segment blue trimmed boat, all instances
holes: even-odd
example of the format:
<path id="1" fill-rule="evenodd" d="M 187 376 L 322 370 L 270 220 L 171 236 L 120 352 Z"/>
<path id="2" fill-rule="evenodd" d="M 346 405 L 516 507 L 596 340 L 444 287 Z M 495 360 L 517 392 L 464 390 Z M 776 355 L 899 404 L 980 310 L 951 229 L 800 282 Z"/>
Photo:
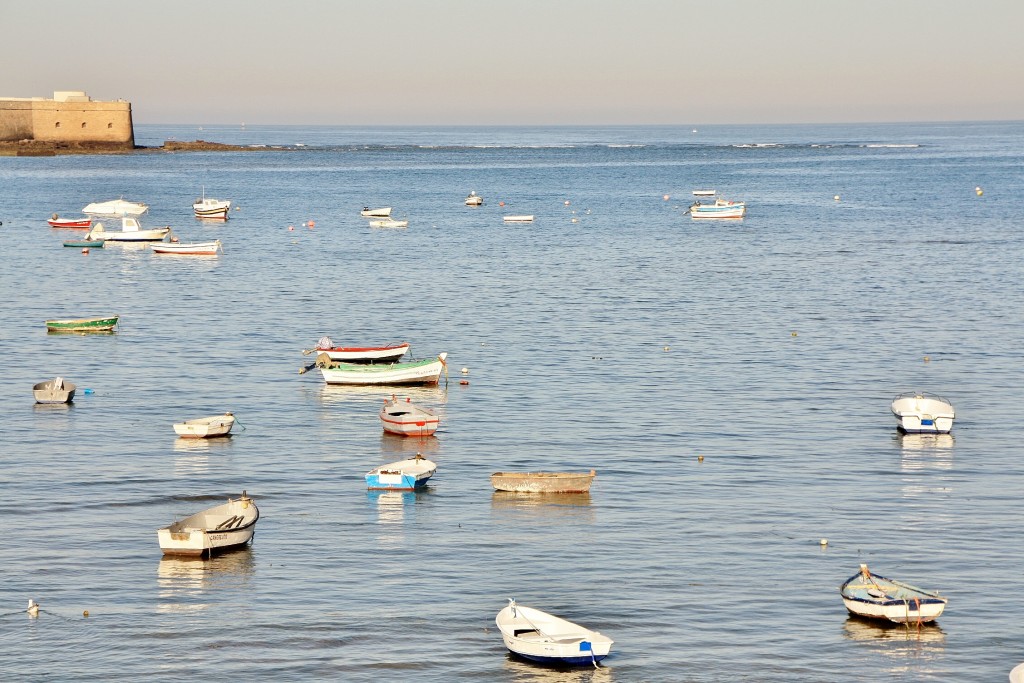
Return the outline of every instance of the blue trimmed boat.
<path id="1" fill-rule="evenodd" d="M 693 219 L 741 219 L 744 217 L 746 208 L 744 202 L 737 202 L 729 201 L 719 198 L 713 203 L 705 204 L 698 201 L 690 206 L 689 211 Z"/>
<path id="2" fill-rule="evenodd" d="M 596 665 L 609 654 L 613 640 L 601 634 L 537 609 L 517 605 L 514 599 L 509 599 L 509 604 L 497 614 L 495 622 L 509 651 L 518 656 L 534 662 L 551 665 L 572 666 Z"/>
<path id="3" fill-rule="evenodd" d="M 364 476 L 369 490 L 383 490 L 410 491 L 423 488 L 436 471 L 436 464 L 417 453 L 414 458 L 398 461 L 376 467 Z"/>
<path id="4" fill-rule="evenodd" d="M 870 572 L 866 564 L 860 564 L 860 571 L 845 582 L 840 589 L 841 596 L 849 612 L 857 616 L 876 619 L 885 619 L 897 623 L 925 623 L 933 621 L 941 615 L 948 601 L 936 592 L 928 591 L 891 579 Z"/>

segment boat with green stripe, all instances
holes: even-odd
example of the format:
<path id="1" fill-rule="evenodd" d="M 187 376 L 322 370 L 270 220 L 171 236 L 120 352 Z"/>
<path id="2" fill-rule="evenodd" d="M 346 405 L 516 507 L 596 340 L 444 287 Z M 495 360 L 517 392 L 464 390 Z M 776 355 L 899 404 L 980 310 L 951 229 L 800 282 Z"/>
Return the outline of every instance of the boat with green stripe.
<path id="1" fill-rule="evenodd" d="M 70 319 L 53 319 L 44 321 L 48 330 L 62 332 L 69 331 L 80 332 L 103 331 L 110 331 L 118 324 L 119 315 L 110 316 Z"/>

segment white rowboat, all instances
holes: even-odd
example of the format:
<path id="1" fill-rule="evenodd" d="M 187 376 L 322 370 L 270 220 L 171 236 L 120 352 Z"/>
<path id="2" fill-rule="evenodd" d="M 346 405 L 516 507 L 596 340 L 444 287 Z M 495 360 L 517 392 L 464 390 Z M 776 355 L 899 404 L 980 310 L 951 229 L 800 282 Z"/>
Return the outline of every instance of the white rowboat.
<path id="1" fill-rule="evenodd" d="M 840 591 L 843 601 L 849 612 L 855 615 L 868 618 L 884 619 L 898 623 L 925 623 L 933 621 L 943 612 L 948 600 L 934 592 L 925 590 L 894 580 L 889 579 L 870 572 L 866 564 L 861 564 L 859 573 L 854 575 L 841 586 Z"/>
<path id="2" fill-rule="evenodd" d="M 503 217 L 504 222 L 531 222 L 535 219 L 533 215 L 510 215 Z"/>
<path id="3" fill-rule="evenodd" d="M 257 507 L 244 490 L 240 499 L 235 500 L 229 499 L 227 503 L 213 507 L 180 520 L 158 530 L 158 538 L 162 552 L 169 555 L 209 556 L 216 552 L 245 545 L 251 541 L 260 514 Z"/>
<path id="4" fill-rule="evenodd" d="M 320 339 L 315 349 L 302 351 L 304 356 L 314 352 L 321 354 L 326 353 L 330 361 L 354 363 L 394 362 L 407 353 L 410 347 L 410 343 L 404 342 L 382 346 L 360 347 L 335 346 L 330 337 L 325 336 Z"/>
<path id="5" fill-rule="evenodd" d="M 386 207 L 371 209 L 369 207 L 365 207 L 361 212 L 361 216 L 366 217 L 386 218 L 390 216 L 392 209 L 391 207 Z"/>
<path id="6" fill-rule="evenodd" d="M 218 251 L 223 252 L 222 245 L 219 239 L 214 241 L 195 243 L 170 243 L 162 242 L 158 244 L 151 244 L 150 247 L 154 253 L 163 254 L 198 255 L 216 255 Z"/>
<path id="7" fill-rule="evenodd" d="M 405 436 L 429 436 L 434 434 L 439 425 L 439 417 L 433 412 L 411 403 L 411 398 L 401 402 L 394 396 L 390 399 L 385 399 L 379 415 L 384 431 L 390 433 Z"/>
<path id="8" fill-rule="evenodd" d="M 225 436 L 229 435 L 235 421 L 232 413 L 228 412 L 220 415 L 184 421 L 173 425 L 175 433 L 182 438 L 209 438 Z"/>
<path id="9" fill-rule="evenodd" d="M 510 598 L 509 604 L 496 615 L 495 623 L 501 632 L 506 647 L 514 654 L 536 662 L 559 665 L 596 665 L 608 655 L 614 641 L 606 636 L 550 614 L 533 608 L 518 605 Z"/>
<path id="10" fill-rule="evenodd" d="M 582 493 L 589 492 L 593 480 L 596 475 L 595 469 L 587 473 L 557 472 L 499 472 L 492 474 L 490 478 L 492 486 L 499 491 L 530 493 Z"/>

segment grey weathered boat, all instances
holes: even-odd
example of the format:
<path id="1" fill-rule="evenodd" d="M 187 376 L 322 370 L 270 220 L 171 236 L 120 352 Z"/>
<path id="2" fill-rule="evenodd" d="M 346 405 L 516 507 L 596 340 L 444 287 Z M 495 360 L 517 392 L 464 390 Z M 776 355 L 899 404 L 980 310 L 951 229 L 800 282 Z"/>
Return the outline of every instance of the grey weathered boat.
<path id="1" fill-rule="evenodd" d="M 77 388 L 75 384 L 64 380 L 60 376 L 54 379 L 35 384 L 33 388 L 34 396 L 36 403 L 47 404 L 63 404 L 72 402 Z"/>
<path id="2" fill-rule="evenodd" d="M 503 491 L 531 493 L 587 493 L 597 472 L 593 469 L 588 473 L 556 472 L 498 472 L 491 475 L 491 483 L 496 490 Z"/>

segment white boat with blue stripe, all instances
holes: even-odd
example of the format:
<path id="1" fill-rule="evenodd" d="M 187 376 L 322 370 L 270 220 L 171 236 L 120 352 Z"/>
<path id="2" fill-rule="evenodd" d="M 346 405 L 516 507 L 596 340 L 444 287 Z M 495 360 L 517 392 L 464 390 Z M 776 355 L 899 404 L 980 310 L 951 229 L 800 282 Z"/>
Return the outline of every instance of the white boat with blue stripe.
<path id="1" fill-rule="evenodd" d="M 509 599 L 509 604 L 497 614 L 495 622 L 501 632 L 506 647 L 514 654 L 525 659 L 549 665 L 564 666 L 577 666 L 592 665 L 596 667 L 600 661 L 607 657 L 614 641 L 606 636 L 537 609 L 517 605 L 514 599 Z"/>
<path id="2" fill-rule="evenodd" d="M 744 202 L 739 202 L 729 201 L 719 198 L 713 203 L 703 203 L 698 201 L 690 206 L 689 211 L 693 219 L 743 219 L 746 209 Z"/>
<path id="3" fill-rule="evenodd" d="M 896 580 L 889 579 L 873 573 L 868 568 L 866 564 L 861 564 L 859 573 L 854 575 L 841 586 L 840 591 L 843 601 L 849 612 L 857 616 L 875 619 L 885 619 L 896 623 L 919 624 L 931 622 L 941 615 L 947 603 L 948 599 L 933 591 L 927 591 Z"/>
<path id="4" fill-rule="evenodd" d="M 436 471 L 436 463 L 425 458 L 418 452 L 414 458 L 398 461 L 377 467 L 365 475 L 368 490 L 385 490 L 408 491 L 423 488 Z"/>
<path id="5" fill-rule="evenodd" d="M 891 405 L 891 411 L 897 419 L 898 429 L 905 433 L 940 434 L 946 434 L 950 432 L 955 418 L 955 412 L 951 403 L 943 397 L 926 393 L 908 392 L 895 397 Z"/>

